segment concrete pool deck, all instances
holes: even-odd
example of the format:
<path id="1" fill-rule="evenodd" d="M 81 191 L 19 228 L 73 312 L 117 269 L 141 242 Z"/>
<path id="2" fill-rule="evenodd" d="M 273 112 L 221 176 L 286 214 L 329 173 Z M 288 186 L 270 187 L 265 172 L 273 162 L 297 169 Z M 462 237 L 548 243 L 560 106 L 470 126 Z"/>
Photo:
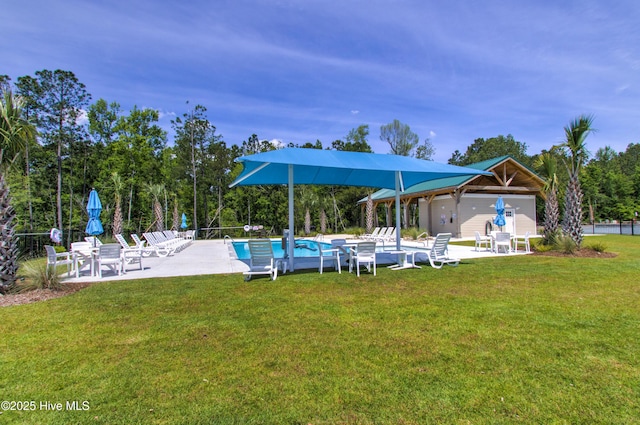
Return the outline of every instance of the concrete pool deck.
<path id="1" fill-rule="evenodd" d="M 125 268 L 126 273 L 120 276 L 109 271 L 103 271 L 103 277 L 92 277 L 88 271 L 84 271 L 80 277 L 76 278 L 73 274 L 71 278 L 66 278 L 66 273 L 62 275 L 66 282 L 90 282 L 187 276 L 241 273 L 250 269 L 247 260 L 238 260 L 235 256 L 232 245 L 222 240 L 197 240 L 182 251 L 168 257 L 144 257 L 142 261 L 143 270 L 139 270 L 139 264 L 134 264 Z M 503 254 L 497 254 L 484 250 L 475 251 L 474 246 L 464 246 L 449 244 L 450 256 L 463 260 L 475 258 L 500 257 L 525 254 L 521 249 L 518 253 Z M 319 268 L 319 262 L 317 257 L 296 258 L 296 270 Z M 378 253 L 378 265 L 394 264 L 397 259 L 397 255 L 382 252 Z M 403 246 L 426 250 L 430 249 L 420 242 L 402 241 Z M 343 238 L 350 242 L 362 241 L 346 235 L 333 235 L 325 237 L 324 241 L 328 242 L 335 238 Z M 384 245 L 388 249 L 395 249 L 395 243 L 388 242 Z M 428 262 L 420 265 L 430 267 Z M 453 242 L 461 240 L 456 238 Z"/>

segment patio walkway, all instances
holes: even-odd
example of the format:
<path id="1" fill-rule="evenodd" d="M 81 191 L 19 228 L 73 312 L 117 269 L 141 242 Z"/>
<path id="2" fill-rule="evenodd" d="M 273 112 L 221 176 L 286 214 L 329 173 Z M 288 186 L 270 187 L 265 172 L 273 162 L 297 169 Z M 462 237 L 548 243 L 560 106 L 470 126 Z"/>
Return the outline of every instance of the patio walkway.
<path id="1" fill-rule="evenodd" d="M 126 273 L 121 276 L 116 275 L 109 271 L 103 270 L 103 278 L 93 277 L 86 271 L 78 278 L 66 278 L 66 272 L 63 276 L 65 281 L 75 282 L 123 280 L 200 275 L 241 273 L 249 269 L 247 262 L 236 259 L 231 245 L 227 244 L 222 240 L 196 240 L 189 247 L 178 253 L 168 257 L 161 258 L 153 256 L 142 258 L 143 270 L 139 270 L 139 265 L 133 264 L 126 269 Z M 507 255 L 524 255 L 522 249 L 518 253 L 506 254 L 496 254 L 483 250 L 477 251 L 472 247 L 449 244 L 450 256 L 462 259 L 489 257 L 503 257 Z M 317 257 L 304 258 L 296 259 L 296 269 L 310 269 L 317 268 L 319 264 Z M 377 262 L 381 265 L 396 263 L 396 255 L 380 253 Z M 413 246 L 428 250 L 422 243 L 403 241 L 403 246 Z M 332 238 L 346 237 L 344 235 L 333 235 L 324 239 L 328 242 Z M 391 250 L 392 246 L 387 243 L 387 247 Z"/>

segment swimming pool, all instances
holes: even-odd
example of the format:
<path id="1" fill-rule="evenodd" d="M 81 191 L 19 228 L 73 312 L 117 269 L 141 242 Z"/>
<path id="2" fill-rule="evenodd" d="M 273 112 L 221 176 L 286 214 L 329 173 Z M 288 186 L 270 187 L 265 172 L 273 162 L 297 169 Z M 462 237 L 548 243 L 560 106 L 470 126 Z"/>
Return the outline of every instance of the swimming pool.
<path id="1" fill-rule="evenodd" d="M 331 243 L 320 242 L 302 239 L 296 239 L 295 241 L 296 245 L 294 249 L 294 257 L 319 257 L 318 243 L 322 244 L 322 249 L 331 249 Z M 238 259 L 250 259 L 249 249 L 247 241 L 234 241 L 232 243 Z M 285 255 L 285 251 L 282 247 L 282 239 L 273 239 L 272 244 L 275 258 L 283 258 Z"/>

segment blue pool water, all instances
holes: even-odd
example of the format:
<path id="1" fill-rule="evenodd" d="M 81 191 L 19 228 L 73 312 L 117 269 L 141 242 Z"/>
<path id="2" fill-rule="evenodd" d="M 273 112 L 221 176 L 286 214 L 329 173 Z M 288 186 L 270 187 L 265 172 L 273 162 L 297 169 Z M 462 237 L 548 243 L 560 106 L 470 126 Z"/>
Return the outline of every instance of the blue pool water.
<path id="1" fill-rule="evenodd" d="M 296 239 L 296 246 L 294 250 L 294 257 L 319 257 L 318 243 L 321 243 L 323 249 L 331 249 L 331 243 L 319 242 L 310 240 Z M 238 259 L 250 259 L 248 244 L 246 241 L 233 242 L 233 246 Z M 282 247 L 282 242 L 281 239 L 271 240 L 275 258 L 283 258 L 285 254 L 285 251 Z"/>

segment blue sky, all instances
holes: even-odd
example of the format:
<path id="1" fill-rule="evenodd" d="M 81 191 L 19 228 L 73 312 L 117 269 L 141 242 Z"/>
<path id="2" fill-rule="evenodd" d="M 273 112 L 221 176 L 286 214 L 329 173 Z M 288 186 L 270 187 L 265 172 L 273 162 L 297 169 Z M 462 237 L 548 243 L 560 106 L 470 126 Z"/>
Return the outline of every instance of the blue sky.
<path id="1" fill-rule="evenodd" d="M 190 105 L 202 104 L 208 108 L 208 116 L 228 144 L 239 144 L 255 132 L 261 139 L 298 143 L 321 141 L 325 147 L 363 123 L 370 126 L 369 143 L 378 154 L 390 150 L 379 138 L 380 127 L 398 118 L 423 139 L 429 138 L 436 149 L 435 160 L 445 162 L 457 148 L 462 152 L 477 138 L 511 134 L 529 146 L 528 153 L 533 155 L 563 140 L 563 127 L 580 114 L 594 114 L 596 130 L 586 142 L 591 153 L 607 145 L 619 151 L 640 140 L 640 4 L 637 0 L 527 1 L 471 1 L 285 0 L 146 1 L 26 0 L 5 2 L 0 30 L 0 73 L 15 79 L 42 69 L 73 71 L 95 100 L 117 101 L 126 112 L 135 105 L 160 110 L 162 127 L 170 131 L 170 120 L 188 111 Z"/>

